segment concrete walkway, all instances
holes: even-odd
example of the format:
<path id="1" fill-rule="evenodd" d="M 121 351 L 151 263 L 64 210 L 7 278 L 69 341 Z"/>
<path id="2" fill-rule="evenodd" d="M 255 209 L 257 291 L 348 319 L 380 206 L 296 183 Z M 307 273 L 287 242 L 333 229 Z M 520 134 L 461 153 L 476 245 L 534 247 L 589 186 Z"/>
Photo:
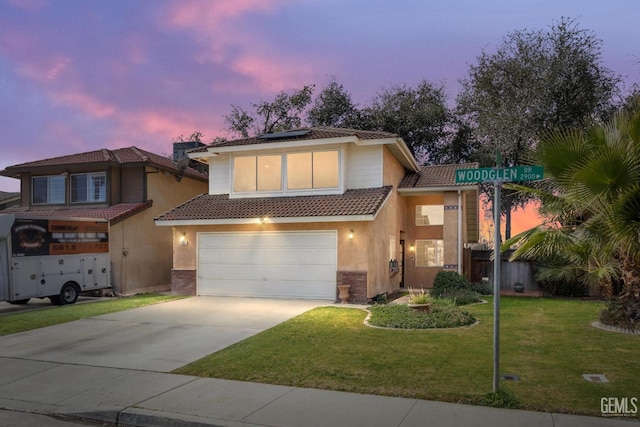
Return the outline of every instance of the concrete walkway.
<path id="1" fill-rule="evenodd" d="M 77 425 L 78 420 L 88 420 L 124 426 L 305 426 L 355 426 L 384 427 L 463 426 L 582 427 L 586 426 L 637 427 L 636 421 L 501 409 L 399 398 L 174 375 L 167 372 L 210 353 L 216 349 L 255 333 L 320 303 L 308 302 L 208 300 L 198 297 L 93 318 L 0 338 L 0 409 L 9 410 L 0 412 L 0 425 L 22 426 L 38 414 L 70 417 L 69 425 Z M 177 347 L 186 343 L 181 334 L 188 335 L 193 345 L 178 352 Z M 230 327 L 233 319 L 236 326 L 243 317 L 242 326 Z M 265 312 L 258 316 L 256 303 Z"/>

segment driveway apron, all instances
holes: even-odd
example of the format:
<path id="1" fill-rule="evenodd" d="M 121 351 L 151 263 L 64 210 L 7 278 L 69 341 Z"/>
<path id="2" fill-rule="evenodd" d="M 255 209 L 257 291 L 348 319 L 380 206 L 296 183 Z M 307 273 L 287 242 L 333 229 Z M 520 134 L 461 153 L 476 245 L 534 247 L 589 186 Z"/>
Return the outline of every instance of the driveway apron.
<path id="1" fill-rule="evenodd" d="M 38 361 L 162 372 L 169 372 L 253 335 L 318 306 L 331 305 L 326 301 L 215 297 L 193 297 L 85 319 L 3 337 L 0 341 L 0 357 L 9 357 Z"/>

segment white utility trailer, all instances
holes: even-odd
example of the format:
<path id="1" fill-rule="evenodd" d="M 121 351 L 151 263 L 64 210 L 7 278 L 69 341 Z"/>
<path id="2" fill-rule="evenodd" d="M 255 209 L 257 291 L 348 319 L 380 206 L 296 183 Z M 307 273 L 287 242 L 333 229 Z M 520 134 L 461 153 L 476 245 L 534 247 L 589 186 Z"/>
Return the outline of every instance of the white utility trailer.
<path id="1" fill-rule="evenodd" d="M 0 301 L 7 301 L 14 304 L 25 304 L 32 298 L 50 298 L 51 303 L 58 305 L 75 303 L 80 292 L 102 289 L 111 287 L 109 248 L 109 226 L 107 221 L 82 218 L 38 218 L 9 214 L 0 214 Z"/>

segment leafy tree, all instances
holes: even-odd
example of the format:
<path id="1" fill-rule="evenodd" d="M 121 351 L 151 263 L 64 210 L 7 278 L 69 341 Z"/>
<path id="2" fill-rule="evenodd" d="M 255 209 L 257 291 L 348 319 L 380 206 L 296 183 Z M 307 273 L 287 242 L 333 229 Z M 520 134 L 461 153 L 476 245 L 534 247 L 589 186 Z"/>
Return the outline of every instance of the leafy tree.
<path id="1" fill-rule="evenodd" d="M 309 109 L 306 120 L 311 127 L 350 127 L 354 125 L 358 112 L 356 105 L 352 101 L 351 96 L 346 90 L 343 85 L 333 79 L 316 97 L 311 108 Z"/>
<path id="2" fill-rule="evenodd" d="M 436 163 L 439 159 L 439 144 L 447 135 L 446 130 L 451 116 L 446 104 L 446 96 L 444 87 L 431 84 L 427 80 L 423 80 L 414 88 L 403 85 L 395 85 L 390 88 L 384 88 L 361 110 L 359 115 L 354 122 L 354 126 L 362 129 L 384 131 L 398 134 L 412 150 L 421 163 Z"/>
<path id="3" fill-rule="evenodd" d="M 311 102 L 314 86 L 310 85 L 289 94 L 282 90 L 271 102 L 264 101 L 252 104 L 253 111 L 248 111 L 238 106 L 232 105 L 232 110 L 230 114 L 225 116 L 225 121 L 229 126 L 228 130 L 234 134 L 239 134 L 244 138 L 248 138 L 251 134 L 256 135 L 293 129 L 301 126 L 304 112 Z"/>
<path id="4" fill-rule="evenodd" d="M 540 211 L 546 219 L 543 225 L 527 231 L 505 242 L 503 249 L 520 245 L 512 256 L 534 259 L 556 259 L 553 264 L 540 268 L 538 279 L 563 280 L 577 278 L 587 285 L 596 285 L 609 292 L 614 281 L 619 280 L 623 283 L 622 292 L 612 301 L 602 315 L 603 321 L 625 327 L 640 328 L 640 111 L 630 115 L 621 113 L 608 123 L 596 126 L 588 131 L 577 129 L 548 131 L 535 151 L 535 159 L 543 165 L 549 177 L 537 190 L 517 185 L 512 188 L 539 196 L 542 204 Z"/>
<path id="5" fill-rule="evenodd" d="M 470 66 L 469 77 L 461 81 L 462 89 L 457 99 L 458 115 L 472 129 L 474 137 L 479 143 L 475 158 L 483 166 L 493 166 L 496 150 L 501 151 L 504 167 L 527 163 L 540 133 L 551 129 L 577 126 L 584 127 L 612 113 L 613 97 L 621 80 L 602 64 L 600 51 L 601 41 L 590 31 L 581 29 L 571 20 L 563 18 L 547 31 L 517 31 L 507 35 L 494 54 L 483 52 L 477 59 L 477 64 Z M 524 205 L 532 196 L 505 191 L 501 209 L 506 218 L 506 239 L 511 235 L 510 215 L 512 208 Z"/>

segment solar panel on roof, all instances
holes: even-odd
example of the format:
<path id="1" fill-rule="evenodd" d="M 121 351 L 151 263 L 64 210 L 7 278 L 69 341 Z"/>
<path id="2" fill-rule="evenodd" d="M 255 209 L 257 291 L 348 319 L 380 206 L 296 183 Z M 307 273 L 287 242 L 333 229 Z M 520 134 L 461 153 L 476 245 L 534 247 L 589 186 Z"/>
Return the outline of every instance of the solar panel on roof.
<path id="1" fill-rule="evenodd" d="M 286 131 L 280 132 L 276 132 L 263 134 L 258 136 L 258 139 L 265 140 L 269 140 L 282 139 L 296 137 L 305 135 L 311 132 L 311 130 L 308 129 L 304 130 Z"/>

